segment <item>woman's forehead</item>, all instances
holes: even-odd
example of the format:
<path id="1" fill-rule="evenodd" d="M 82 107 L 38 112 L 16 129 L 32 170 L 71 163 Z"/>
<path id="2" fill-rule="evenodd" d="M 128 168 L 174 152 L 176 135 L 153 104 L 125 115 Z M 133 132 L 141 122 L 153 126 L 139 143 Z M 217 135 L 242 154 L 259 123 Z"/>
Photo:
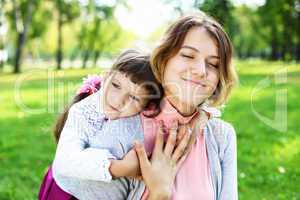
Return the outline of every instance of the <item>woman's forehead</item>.
<path id="1" fill-rule="evenodd" d="M 188 49 L 197 53 L 202 53 L 208 55 L 206 56 L 218 57 L 218 48 L 214 40 L 210 34 L 206 29 L 206 28 L 199 26 L 201 27 L 194 27 L 189 30 L 186 35 L 182 45 L 181 48 L 183 48 Z"/>

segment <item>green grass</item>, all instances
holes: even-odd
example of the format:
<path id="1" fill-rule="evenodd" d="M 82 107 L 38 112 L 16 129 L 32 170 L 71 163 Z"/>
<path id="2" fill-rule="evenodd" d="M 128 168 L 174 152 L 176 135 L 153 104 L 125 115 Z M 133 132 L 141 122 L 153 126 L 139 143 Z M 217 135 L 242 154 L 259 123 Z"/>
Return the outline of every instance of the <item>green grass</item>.
<path id="1" fill-rule="evenodd" d="M 291 200 L 300 199 L 300 137 L 299 130 L 300 96 L 299 92 L 300 78 L 300 65 L 277 62 L 270 62 L 255 60 L 249 61 L 235 61 L 240 77 L 240 84 L 235 90 L 229 102 L 224 109 L 222 118 L 232 123 L 236 130 L 238 139 L 238 162 L 239 196 L 241 200 L 278 200 L 284 199 Z M 70 99 L 81 82 L 81 78 L 87 74 L 98 73 L 98 69 L 78 70 L 73 69 L 61 72 L 40 70 L 26 72 L 20 75 L 0 74 L 0 200 L 36 199 L 42 178 L 47 167 L 53 159 L 55 147 L 51 134 L 52 128 L 58 112 L 62 111 L 63 107 Z M 284 128 L 284 119 L 275 121 L 268 125 L 258 118 L 255 112 L 271 120 L 279 109 L 276 103 L 276 95 L 287 91 L 287 126 Z M 274 76 L 281 69 L 286 70 L 287 82 L 278 83 Z M 267 83 L 266 87 L 252 94 L 263 80 Z M 19 89 L 17 83 L 21 83 Z"/>

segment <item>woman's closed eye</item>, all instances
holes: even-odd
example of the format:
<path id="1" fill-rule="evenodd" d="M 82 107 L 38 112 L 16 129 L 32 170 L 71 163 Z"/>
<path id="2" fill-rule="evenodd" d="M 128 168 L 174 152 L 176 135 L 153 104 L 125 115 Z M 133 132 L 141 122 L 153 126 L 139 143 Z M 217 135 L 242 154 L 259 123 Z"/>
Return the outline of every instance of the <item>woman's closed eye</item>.
<path id="1" fill-rule="evenodd" d="M 195 57 L 193 56 L 188 54 L 182 53 L 180 55 L 185 58 L 192 59 Z"/>
<path id="2" fill-rule="evenodd" d="M 213 63 L 207 63 L 207 65 L 211 67 L 218 68 L 218 65 Z"/>

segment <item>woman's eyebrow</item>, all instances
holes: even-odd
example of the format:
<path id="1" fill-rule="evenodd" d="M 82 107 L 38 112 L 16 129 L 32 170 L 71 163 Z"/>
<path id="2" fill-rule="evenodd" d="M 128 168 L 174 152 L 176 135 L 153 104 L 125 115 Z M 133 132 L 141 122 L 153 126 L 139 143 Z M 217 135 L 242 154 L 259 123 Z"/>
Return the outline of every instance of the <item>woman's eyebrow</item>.
<path id="1" fill-rule="evenodd" d="M 199 53 L 201 52 L 196 48 L 188 45 L 184 45 L 180 48 L 185 48 L 190 49 Z M 220 57 L 218 56 L 212 55 L 207 57 L 215 59 L 220 59 Z"/>
<path id="2" fill-rule="evenodd" d="M 187 45 L 184 45 L 180 48 L 187 48 L 195 51 L 200 52 L 197 48 Z"/>

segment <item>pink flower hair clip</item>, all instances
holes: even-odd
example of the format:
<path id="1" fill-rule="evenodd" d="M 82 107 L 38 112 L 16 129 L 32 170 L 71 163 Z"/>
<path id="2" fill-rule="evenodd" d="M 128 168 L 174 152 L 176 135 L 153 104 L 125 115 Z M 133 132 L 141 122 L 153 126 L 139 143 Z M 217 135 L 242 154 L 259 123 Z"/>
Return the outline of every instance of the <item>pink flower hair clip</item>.
<path id="1" fill-rule="evenodd" d="M 96 92 L 100 89 L 101 85 L 102 78 L 98 75 L 88 75 L 87 77 L 83 78 L 83 85 L 78 89 L 76 94 L 86 94 L 90 95 Z"/>

